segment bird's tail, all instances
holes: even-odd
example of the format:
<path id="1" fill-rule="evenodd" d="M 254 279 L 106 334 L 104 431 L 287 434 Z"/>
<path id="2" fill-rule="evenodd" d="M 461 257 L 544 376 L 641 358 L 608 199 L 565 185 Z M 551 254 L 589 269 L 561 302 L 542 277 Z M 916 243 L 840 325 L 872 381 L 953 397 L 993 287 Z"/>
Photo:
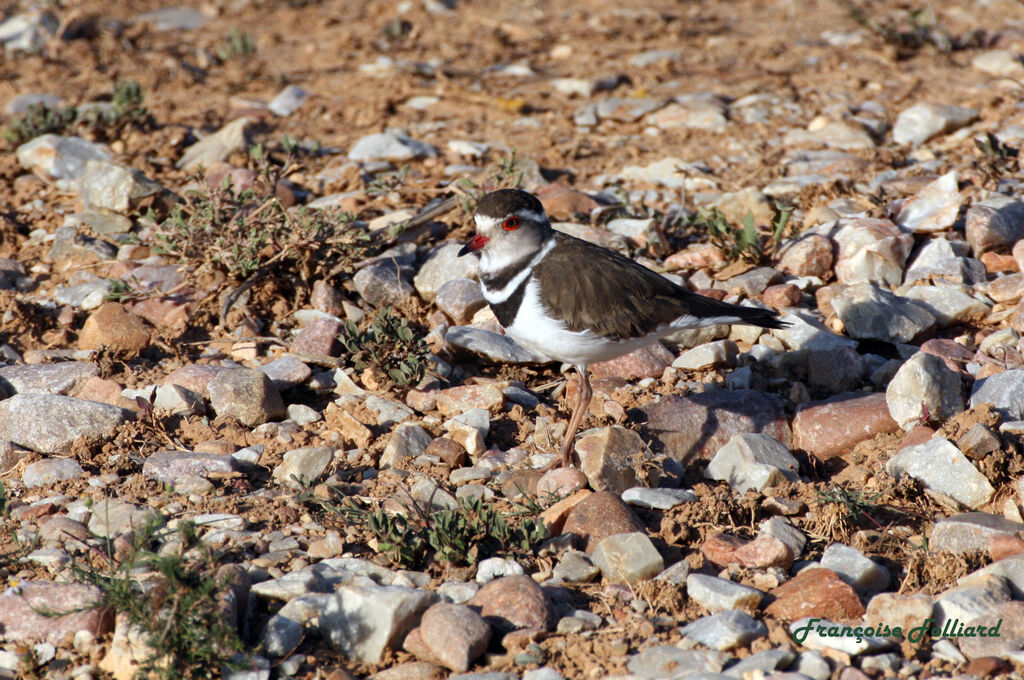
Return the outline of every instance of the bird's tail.
<path id="1" fill-rule="evenodd" d="M 717 323 L 751 325 L 769 329 L 782 329 L 791 325 L 779 319 L 779 314 L 776 310 L 757 307 L 748 307 L 725 302 L 695 294 L 694 299 L 689 300 L 689 306 L 691 313 Z"/>

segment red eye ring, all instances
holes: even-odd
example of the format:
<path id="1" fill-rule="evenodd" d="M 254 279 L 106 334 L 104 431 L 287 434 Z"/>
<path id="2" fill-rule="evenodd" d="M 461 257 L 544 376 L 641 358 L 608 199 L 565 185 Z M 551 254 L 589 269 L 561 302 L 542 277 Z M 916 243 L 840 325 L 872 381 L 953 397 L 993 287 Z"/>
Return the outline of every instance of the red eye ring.
<path id="1" fill-rule="evenodd" d="M 502 225 L 505 230 L 511 231 L 517 229 L 520 225 L 520 221 L 518 217 L 514 216 L 508 216 L 504 221 Z"/>

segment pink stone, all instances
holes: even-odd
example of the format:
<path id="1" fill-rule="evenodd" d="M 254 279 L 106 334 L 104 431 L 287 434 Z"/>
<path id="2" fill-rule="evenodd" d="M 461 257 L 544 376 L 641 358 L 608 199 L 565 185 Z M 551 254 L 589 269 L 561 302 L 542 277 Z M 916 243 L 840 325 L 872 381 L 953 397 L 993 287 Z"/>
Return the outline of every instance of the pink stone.
<path id="1" fill-rule="evenodd" d="M 769 595 L 774 599 L 764 612 L 775 618 L 794 621 L 807 616 L 828 619 L 839 623 L 861 618 L 865 610 L 853 588 L 842 581 L 836 573 L 828 569 L 820 568 L 809 568 L 801 571 L 793 579 L 770 591 Z"/>
<path id="2" fill-rule="evenodd" d="M 814 276 L 823 279 L 832 269 L 834 257 L 834 246 L 832 241 L 828 238 L 819 234 L 810 234 L 801 238 L 789 245 L 782 251 L 778 269 L 796 276 Z"/>
<path id="3" fill-rule="evenodd" d="M 587 479 L 583 472 L 573 467 L 564 467 L 550 470 L 541 477 L 537 484 L 537 495 L 542 497 L 552 495 L 561 497 L 568 496 L 586 485 Z"/>
<path id="4" fill-rule="evenodd" d="M 793 422 L 793 438 L 794 446 L 816 456 L 829 456 L 849 450 L 859 442 L 872 438 L 878 434 L 894 432 L 900 429 L 889 413 L 884 393 L 844 393 L 823 401 L 809 402 L 798 406 Z"/>
<path id="5" fill-rule="evenodd" d="M 482 385 L 465 385 L 442 390 L 436 392 L 437 409 L 445 416 L 453 416 L 464 412 L 472 408 L 483 408 L 495 413 L 499 412 L 504 408 L 505 400 L 502 390 L 498 386 L 486 384 Z"/>
<path id="6" fill-rule="evenodd" d="M 343 297 L 338 290 L 323 280 L 317 280 L 314 283 L 310 299 L 310 303 L 313 308 L 324 313 L 339 317 L 344 316 Z"/>
<path id="7" fill-rule="evenodd" d="M 707 538 L 701 548 L 701 552 L 706 561 L 723 568 L 731 563 L 738 563 L 735 552 L 748 542 L 743 539 L 723 533 L 718 533 Z"/>
<path id="8" fill-rule="evenodd" d="M 554 618 L 553 609 L 542 588 L 531 578 L 525 574 L 498 578 L 486 584 L 469 600 L 468 605 L 480 608 L 480 615 L 500 632 L 506 632 L 516 629 L 547 629 L 551 627 Z"/>
<path id="9" fill-rule="evenodd" d="M 769 534 L 763 534 L 736 550 L 735 555 L 738 562 L 745 567 L 754 568 L 780 567 L 786 569 L 792 566 L 795 557 L 789 547 L 779 539 Z"/>
<path id="10" fill-rule="evenodd" d="M 177 369 L 166 376 L 163 381 L 163 385 L 178 385 L 209 398 L 209 384 L 220 371 L 225 370 L 223 367 L 200 364 L 190 364 Z"/>
<path id="11" fill-rule="evenodd" d="M 9 589 L 0 596 L 0 633 L 6 642 L 48 642 L 55 645 L 61 645 L 67 636 L 81 630 L 87 630 L 97 637 L 112 630 L 113 618 L 108 612 L 99 608 L 103 595 L 98 588 L 86 585 L 35 581 L 29 581 Z M 37 612 L 60 614 L 55 616 L 46 615 Z"/>
<path id="12" fill-rule="evenodd" d="M 176 330 L 184 330 L 195 307 L 195 303 L 185 297 L 167 297 L 159 298 L 153 297 L 131 302 L 125 306 L 132 312 L 156 326 Z"/>
<path id="13" fill-rule="evenodd" d="M 618 494 L 606 490 L 588 495 L 575 506 L 567 517 L 563 529 L 563 533 L 572 533 L 579 537 L 584 551 L 591 554 L 599 542 L 609 536 L 622 533 L 646 532 L 646 527 L 629 506 L 622 501 Z"/>
<path id="14" fill-rule="evenodd" d="M 321 318 L 313 321 L 300 330 L 292 342 L 290 348 L 292 352 L 299 354 L 338 356 L 341 351 L 341 345 L 336 338 L 343 327 L 343 323 L 332 319 Z"/>
<path id="15" fill-rule="evenodd" d="M 974 360 L 976 354 L 954 340 L 933 338 L 921 344 L 920 350 L 924 352 L 941 358 L 949 369 L 967 375 L 965 364 Z"/>
<path id="16" fill-rule="evenodd" d="M 652 377 L 661 377 L 665 368 L 671 365 L 675 357 L 662 345 L 655 343 L 614 359 L 592 365 L 591 370 L 592 375 L 597 378 L 620 378 L 628 380 Z"/>
<path id="17" fill-rule="evenodd" d="M 671 270 L 687 270 L 708 267 L 716 267 L 723 264 L 727 261 L 725 255 L 718 247 L 708 243 L 691 244 L 686 249 L 674 253 L 665 259 L 664 264 L 665 268 Z"/>

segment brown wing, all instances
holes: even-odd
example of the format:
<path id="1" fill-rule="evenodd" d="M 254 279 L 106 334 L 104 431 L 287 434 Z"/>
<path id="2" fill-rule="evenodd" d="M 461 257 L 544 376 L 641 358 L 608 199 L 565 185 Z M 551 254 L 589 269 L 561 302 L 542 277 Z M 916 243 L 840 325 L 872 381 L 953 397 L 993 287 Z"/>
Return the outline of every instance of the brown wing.
<path id="1" fill-rule="evenodd" d="M 589 328 L 599 335 L 615 339 L 642 337 L 656 331 L 682 316 L 689 315 L 705 318 L 714 317 L 732 317 L 737 322 L 769 327 L 780 327 L 773 311 L 732 305 L 689 292 L 657 273 L 615 252 L 559 232 L 556 236 L 559 244 L 534 268 L 534 275 L 541 280 L 540 299 L 551 314 L 562 319 L 570 330 L 581 331 Z"/>

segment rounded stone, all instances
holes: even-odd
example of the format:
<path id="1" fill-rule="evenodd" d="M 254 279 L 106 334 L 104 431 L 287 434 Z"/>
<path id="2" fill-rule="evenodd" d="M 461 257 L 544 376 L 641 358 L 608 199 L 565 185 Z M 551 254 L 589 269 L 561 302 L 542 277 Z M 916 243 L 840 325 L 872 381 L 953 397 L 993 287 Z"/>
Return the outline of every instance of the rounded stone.
<path id="1" fill-rule="evenodd" d="M 583 551 L 591 554 L 599 542 L 610 535 L 646 531 L 644 524 L 630 508 L 614 493 L 607 491 L 600 491 L 592 494 L 578 504 L 568 516 L 563 529 L 563 533 L 574 533 L 582 543 Z"/>
<path id="2" fill-rule="evenodd" d="M 251 369 L 240 368 L 222 370 L 209 382 L 209 391 L 211 404 L 218 417 L 233 417 L 250 428 L 271 420 L 285 417 L 286 409 L 280 394 L 272 385 L 270 380 L 262 371 Z"/>
<path id="3" fill-rule="evenodd" d="M 88 317 L 79 334 L 78 346 L 82 349 L 96 349 L 107 347 L 117 352 L 139 353 L 150 345 L 151 339 L 149 327 L 142 318 L 125 310 L 123 306 L 115 302 L 109 302 L 102 305 Z"/>
<path id="4" fill-rule="evenodd" d="M 491 628 L 476 611 L 465 605 L 446 603 L 437 603 L 426 611 L 422 617 L 420 630 L 423 641 L 437 659 L 454 672 L 465 672 L 476 659 L 486 650 L 491 634 Z"/>
<path id="5" fill-rule="evenodd" d="M 514 575 L 496 579 L 485 585 L 469 600 L 468 605 L 480 607 L 480 615 L 496 629 L 503 633 L 516 629 L 548 629 L 552 626 L 554 618 L 552 608 L 542 588 L 527 575 Z"/>

